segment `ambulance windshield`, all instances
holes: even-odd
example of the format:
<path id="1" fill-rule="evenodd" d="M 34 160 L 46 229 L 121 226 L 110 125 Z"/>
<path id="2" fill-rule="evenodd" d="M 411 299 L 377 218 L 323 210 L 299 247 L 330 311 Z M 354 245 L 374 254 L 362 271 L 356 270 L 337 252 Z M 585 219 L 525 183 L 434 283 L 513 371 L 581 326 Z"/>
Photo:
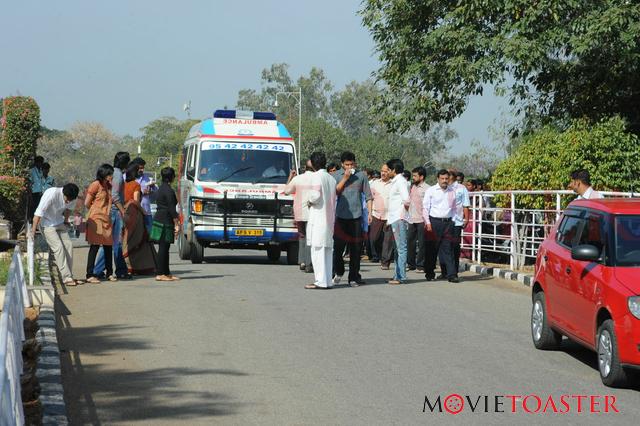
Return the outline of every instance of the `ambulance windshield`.
<path id="1" fill-rule="evenodd" d="M 199 162 L 198 177 L 200 181 L 211 182 L 271 183 L 280 184 L 287 182 L 290 171 L 295 168 L 293 153 L 293 147 L 289 144 L 264 144 L 213 142 L 203 142 Z"/>

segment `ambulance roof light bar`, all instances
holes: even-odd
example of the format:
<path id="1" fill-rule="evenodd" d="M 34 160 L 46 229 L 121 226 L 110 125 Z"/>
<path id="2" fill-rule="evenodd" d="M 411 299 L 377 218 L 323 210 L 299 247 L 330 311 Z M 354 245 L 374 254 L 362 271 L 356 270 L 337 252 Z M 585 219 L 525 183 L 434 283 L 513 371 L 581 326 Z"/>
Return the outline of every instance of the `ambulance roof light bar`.
<path id="1" fill-rule="evenodd" d="M 276 115 L 271 112 L 258 112 L 235 110 L 216 110 L 213 115 L 214 118 L 239 119 L 269 120 L 276 120 Z"/>

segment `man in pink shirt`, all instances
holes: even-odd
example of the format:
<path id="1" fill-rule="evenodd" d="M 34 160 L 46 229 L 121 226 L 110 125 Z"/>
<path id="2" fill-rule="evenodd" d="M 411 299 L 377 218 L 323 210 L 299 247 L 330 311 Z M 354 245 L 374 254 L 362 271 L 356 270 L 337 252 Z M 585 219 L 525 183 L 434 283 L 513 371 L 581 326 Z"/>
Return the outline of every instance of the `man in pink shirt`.
<path id="1" fill-rule="evenodd" d="M 407 238 L 408 252 L 407 264 L 408 270 L 416 270 L 416 272 L 424 273 L 425 249 L 425 239 L 424 220 L 422 216 L 423 202 L 425 192 L 429 186 L 425 183 L 426 171 L 424 167 L 417 167 L 412 170 L 412 183 L 410 193 L 410 201 L 408 225 L 408 234 Z"/>
<path id="2" fill-rule="evenodd" d="M 308 273 L 313 272 L 311 257 L 311 250 L 306 240 L 309 211 L 308 199 L 311 188 L 311 183 L 313 172 L 310 160 L 305 163 L 304 173 L 298 175 L 292 170 L 289 176 L 289 181 L 284 191 L 286 195 L 294 194 L 293 206 L 294 212 L 294 220 L 298 229 L 298 236 L 299 248 L 298 253 L 300 269 Z"/>
<path id="3" fill-rule="evenodd" d="M 374 180 L 371 185 L 371 190 L 373 198 L 372 211 L 368 213 L 370 217 L 369 238 L 371 246 L 371 262 L 380 262 L 383 269 L 389 269 L 389 265 L 393 256 L 393 234 L 391 230 L 387 225 L 387 205 L 388 193 L 391 186 L 391 180 L 389 176 L 389 170 L 386 164 L 381 166 L 380 175 L 380 179 Z"/>

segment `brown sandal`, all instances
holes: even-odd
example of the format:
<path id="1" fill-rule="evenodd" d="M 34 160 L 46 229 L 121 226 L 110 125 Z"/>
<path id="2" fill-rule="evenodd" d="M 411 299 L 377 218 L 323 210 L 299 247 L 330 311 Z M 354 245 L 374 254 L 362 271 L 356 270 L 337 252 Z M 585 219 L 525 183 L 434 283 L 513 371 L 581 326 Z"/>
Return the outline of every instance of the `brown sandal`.
<path id="1" fill-rule="evenodd" d="M 324 290 L 328 289 L 328 287 L 324 287 L 318 286 L 314 284 L 308 284 L 303 287 L 306 289 L 315 289 Z"/>

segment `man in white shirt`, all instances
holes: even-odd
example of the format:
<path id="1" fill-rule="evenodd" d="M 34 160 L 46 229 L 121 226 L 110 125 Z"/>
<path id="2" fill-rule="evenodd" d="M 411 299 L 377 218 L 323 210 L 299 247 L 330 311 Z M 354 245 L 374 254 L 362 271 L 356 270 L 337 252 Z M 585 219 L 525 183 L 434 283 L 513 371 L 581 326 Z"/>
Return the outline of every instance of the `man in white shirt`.
<path id="1" fill-rule="evenodd" d="M 459 282 L 452 253 L 453 219 L 455 213 L 456 197 L 455 190 L 449 186 L 449 171 L 442 169 L 437 172 L 437 184 L 432 186 L 426 190 L 423 202 L 423 216 L 426 231 L 431 232 L 435 235 L 435 249 L 433 255 L 428 255 L 425 261 L 425 277 L 427 281 L 431 281 L 435 279 L 436 253 L 441 263 L 445 264 L 448 281 L 455 283 Z"/>
<path id="2" fill-rule="evenodd" d="M 466 227 L 469 219 L 469 214 L 470 200 L 468 191 L 463 184 L 464 180 L 464 174 L 453 170 L 449 170 L 450 175 L 449 184 L 455 191 L 455 211 L 453 219 L 454 223 L 452 237 L 452 254 L 454 261 L 456 271 L 459 271 L 459 263 L 461 247 L 462 230 Z M 446 265 L 442 262 L 440 262 L 442 274 L 437 278 L 442 279 L 447 277 Z"/>
<path id="3" fill-rule="evenodd" d="M 306 231 L 309 213 L 309 207 L 308 202 L 313 172 L 310 160 L 306 162 L 305 172 L 299 175 L 292 171 L 289 177 L 289 181 L 284 191 L 286 195 L 294 194 L 293 206 L 294 218 L 298 229 L 299 239 L 299 249 L 298 253 L 300 269 L 308 273 L 313 272 L 311 258 L 310 248 L 307 244 L 306 235 Z"/>
<path id="4" fill-rule="evenodd" d="M 393 159 L 387 162 L 387 166 L 389 170 L 389 177 L 392 178 L 388 196 L 387 221 L 387 225 L 391 227 L 394 236 L 395 256 L 395 271 L 393 279 L 388 281 L 389 284 L 396 285 L 404 283 L 406 279 L 407 247 L 407 238 L 410 198 L 407 181 L 403 175 L 404 169 L 404 163 L 399 159 Z"/>
<path id="5" fill-rule="evenodd" d="M 337 198 L 336 187 L 336 180 L 326 172 L 326 158 L 324 154 L 319 152 L 313 152 L 310 158 L 312 168 L 316 171 L 312 174 L 311 187 L 308 200 L 309 210 L 309 219 L 307 225 L 307 243 L 310 247 L 315 280 L 313 284 L 304 285 L 306 289 L 327 289 L 332 287 L 334 232 L 336 217 L 336 202 Z"/>
<path id="6" fill-rule="evenodd" d="M 569 187 L 579 196 L 575 199 L 598 199 L 603 198 L 602 194 L 594 190 L 591 185 L 590 176 L 589 172 L 586 170 L 580 170 L 574 171 L 571 175 L 571 181 Z"/>
<path id="7" fill-rule="evenodd" d="M 380 262 L 382 269 L 388 270 L 393 256 L 393 234 L 391 230 L 387 225 L 387 207 L 388 193 L 391 186 L 391 180 L 389 176 L 389 169 L 387 165 L 383 164 L 380 171 L 380 178 L 373 181 L 371 185 L 371 191 L 373 199 L 372 204 L 372 209 L 369 213 L 369 240 L 371 248 L 371 256 L 370 260 L 375 263 Z"/>
<path id="8" fill-rule="evenodd" d="M 68 183 L 62 188 L 49 188 L 43 193 L 33 217 L 32 238 L 35 234 L 36 228 L 41 225 L 43 234 L 53 254 L 57 266 L 65 285 L 73 286 L 83 282 L 73 278 L 72 270 L 73 266 L 73 247 L 68 233 L 70 226 L 68 222 L 69 215 L 73 208 L 80 189 L 74 183 Z"/>

